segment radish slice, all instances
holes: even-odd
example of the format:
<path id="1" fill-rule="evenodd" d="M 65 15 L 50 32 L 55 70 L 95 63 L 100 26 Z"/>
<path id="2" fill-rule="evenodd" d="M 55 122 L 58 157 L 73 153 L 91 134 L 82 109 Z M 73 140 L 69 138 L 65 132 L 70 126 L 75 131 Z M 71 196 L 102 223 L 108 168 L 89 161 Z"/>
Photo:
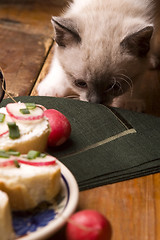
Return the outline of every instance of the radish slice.
<path id="1" fill-rule="evenodd" d="M 46 111 L 48 109 L 42 105 L 38 104 L 36 104 L 36 106 L 42 108 L 43 111 Z"/>
<path id="2" fill-rule="evenodd" d="M 56 162 L 54 158 L 52 161 L 33 161 L 21 159 L 14 158 L 16 159 L 6 160 L 1 160 L 0 158 L 0 167 L 5 167 L 13 165 L 15 166 L 15 161 L 17 161 L 19 163 L 29 165 L 38 167 L 45 166 L 50 166 L 55 164 Z"/>
<path id="3" fill-rule="evenodd" d="M 25 164 L 37 167 L 46 166 L 50 166 L 56 164 L 57 159 L 55 157 L 48 155 L 46 155 L 46 156 L 42 158 L 43 157 L 37 157 L 37 158 L 33 160 L 27 159 L 27 155 L 23 155 L 19 156 L 11 156 L 7 158 L 3 157 L 0 157 L 0 167 L 5 167 L 13 165 L 16 166 L 16 162 L 18 163 Z M 8 153 L 7 151 L 6 153 Z"/>
<path id="4" fill-rule="evenodd" d="M 16 160 L 20 163 L 26 164 L 34 166 L 47 166 L 56 164 L 56 160 L 58 160 L 54 157 L 49 155 L 46 155 L 44 158 L 38 157 L 36 159 L 30 160 L 25 157 L 28 155 L 22 155 L 21 158 L 19 158 Z"/>
<path id="5" fill-rule="evenodd" d="M 0 123 L 0 137 L 6 134 L 7 132 L 8 134 L 8 126 L 5 120 L 3 123 Z"/>
<path id="6" fill-rule="evenodd" d="M 22 109 L 26 109 L 26 107 L 25 103 L 9 103 L 8 105 L 7 103 L 6 110 L 10 116 L 11 117 L 17 120 L 26 121 L 40 120 L 41 119 L 44 117 L 44 113 L 43 109 L 39 106 L 35 105 L 37 106 L 35 108 L 31 110 L 29 109 L 30 114 L 24 114 L 19 110 Z"/>
<path id="7" fill-rule="evenodd" d="M 24 164 L 30 165 L 33 166 L 38 166 L 36 167 L 40 166 L 38 167 L 43 166 L 47 166 L 54 165 L 56 162 L 54 158 L 52 161 L 35 161 L 31 160 L 17 159 L 18 162 Z"/>
<path id="8" fill-rule="evenodd" d="M 1 137 L 8 133 L 9 131 L 8 130 L 4 131 L 3 130 L 5 129 L 0 129 L 0 137 Z"/>
<path id="9" fill-rule="evenodd" d="M 15 157 L 11 156 L 11 157 L 7 159 L 5 158 L 0 158 L 0 167 L 5 167 L 13 165 L 15 166 L 15 162 L 17 161 L 18 163 L 34 166 L 38 167 L 45 166 L 50 166 L 56 164 L 56 160 L 57 160 L 56 158 L 51 156 L 47 156 L 44 158 L 36 158 L 36 160 L 29 160 L 23 157 L 25 155 L 22 155 L 22 157 Z"/>
<path id="10" fill-rule="evenodd" d="M 5 167 L 14 165 L 15 166 L 14 160 L 12 159 L 7 159 L 7 160 L 4 158 L 0 158 L 0 167 Z"/>
<path id="11" fill-rule="evenodd" d="M 1 137 L 8 133 L 9 132 L 7 122 L 13 122 L 13 120 L 7 115 L 6 114 L 4 122 L 0 123 L 0 137 Z"/>

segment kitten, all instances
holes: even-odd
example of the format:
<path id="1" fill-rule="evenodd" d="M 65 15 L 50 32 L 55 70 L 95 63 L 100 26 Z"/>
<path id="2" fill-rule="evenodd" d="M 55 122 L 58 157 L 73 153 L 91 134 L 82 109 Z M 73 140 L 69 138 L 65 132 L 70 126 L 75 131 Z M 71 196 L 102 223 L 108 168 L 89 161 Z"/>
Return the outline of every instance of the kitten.
<path id="1" fill-rule="evenodd" d="M 155 14 L 153 1 L 149 0 L 74 0 L 66 12 L 63 17 L 53 17 L 52 21 L 55 31 L 55 38 L 56 44 L 53 59 L 49 73 L 39 85 L 37 90 L 39 95 L 62 97 L 66 97 L 71 95 L 75 95 L 81 100 L 95 103 L 112 104 L 114 99 L 128 91 L 132 93 L 132 88 L 134 84 L 149 67 L 152 57 L 151 45 L 155 28 L 154 23 L 154 18 Z"/>

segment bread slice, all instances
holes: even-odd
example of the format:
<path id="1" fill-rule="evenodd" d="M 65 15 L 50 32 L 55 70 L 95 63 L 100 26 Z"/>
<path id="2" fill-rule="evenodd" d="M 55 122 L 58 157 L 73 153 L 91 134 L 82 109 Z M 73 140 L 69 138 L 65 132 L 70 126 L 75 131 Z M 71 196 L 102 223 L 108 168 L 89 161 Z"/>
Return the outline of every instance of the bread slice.
<path id="1" fill-rule="evenodd" d="M 14 234 L 12 226 L 12 219 L 10 209 L 9 200 L 7 194 L 1 191 L 0 192 L 0 239 L 3 240 L 8 240 L 13 239 Z"/>
<path id="2" fill-rule="evenodd" d="M 39 135 L 35 135 L 37 134 L 33 132 L 30 133 L 32 134 L 27 134 L 26 136 L 22 136 L 18 139 L 12 140 L 7 136 L 8 141 L 5 143 L 2 138 L 3 143 L 1 144 L 0 145 L 0 150 L 4 150 L 7 151 L 11 149 L 12 150 L 18 151 L 25 154 L 26 153 L 31 149 L 33 149 L 37 151 L 43 152 L 46 150 L 47 146 L 48 137 L 50 132 L 49 127 L 50 126 L 45 126 L 47 127 L 43 129 Z M 3 138 L 5 139 L 5 137 Z"/>
<path id="3" fill-rule="evenodd" d="M 11 208 L 14 210 L 25 210 L 33 208 L 37 206 L 40 202 L 47 201 L 51 202 L 56 195 L 57 195 L 60 190 L 61 182 L 60 184 L 61 173 L 60 168 L 57 161 L 54 157 L 48 155 L 45 157 L 38 157 L 32 160 L 28 160 L 26 155 L 23 155 L 15 157 L 11 156 L 9 159 L 4 158 L 0 158 L 0 165 L 1 163 L 0 172 L 0 190 L 6 192 L 9 198 Z M 15 165 L 15 163 L 18 163 L 18 167 Z M 7 162 L 6 166 L 3 162 Z"/>
<path id="4" fill-rule="evenodd" d="M 39 107 L 39 105 L 35 105 L 38 106 L 34 108 L 40 108 L 41 113 L 40 118 L 36 117 L 31 115 L 34 114 L 34 110 L 28 110 L 32 113 L 28 114 L 22 114 L 17 111 L 17 108 L 19 108 L 24 105 L 24 109 L 26 104 L 22 103 L 12 103 L 7 105 L 6 108 L 0 108 L 0 114 L 4 114 L 6 119 L 2 122 L 0 122 L 0 150 L 8 150 L 12 149 L 13 150 L 18 151 L 21 153 L 26 153 L 31 149 L 37 150 L 38 151 L 43 152 L 45 151 L 47 147 L 48 137 L 50 133 L 50 128 L 48 120 L 43 114 L 44 108 L 43 106 Z M 8 124 L 10 122 L 14 122 L 19 130 L 20 137 L 12 138 L 10 136 Z M 9 112 L 8 114 L 7 107 L 9 105 L 9 107 L 13 109 L 13 112 Z M 39 118 L 36 120 L 33 118 Z M 14 116 L 14 112 L 15 110 L 15 114 Z M 31 120 L 27 120 L 27 118 L 29 119 Z"/>

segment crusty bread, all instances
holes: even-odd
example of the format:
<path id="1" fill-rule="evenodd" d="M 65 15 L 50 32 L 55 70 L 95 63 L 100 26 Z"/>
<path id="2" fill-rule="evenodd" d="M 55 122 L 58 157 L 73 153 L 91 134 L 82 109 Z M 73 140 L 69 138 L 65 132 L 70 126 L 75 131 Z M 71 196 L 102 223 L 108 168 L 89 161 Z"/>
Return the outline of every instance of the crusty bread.
<path id="1" fill-rule="evenodd" d="M 6 108 L 2 107 L 4 108 L 0 108 L 0 113 L 6 114 L 5 115 L 5 122 L 1 123 L 0 124 L 0 128 L 3 130 L 4 127 L 7 131 L 8 127 L 6 129 L 7 123 L 13 120 L 19 129 L 20 135 L 18 138 L 12 139 L 9 134 L 9 131 L 4 134 L 0 134 L 0 150 L 9 150 L 11 149 L 17 151 L 24 154 L 28 152 L 31 148 L 37 151 L 43 152 L 45 151 L 47 147 L 48 137 L 50 133 L 50 128 L 49 123 L 47 118 L 43 115 L 43 117 L 37 120 L 25 121 L 27 120 L 21 121 L 23 120 L 20 121 L 16 119 L 11 115 L 7 112 Z M 18 104 L 19 103 L 15 103 L 15 109 Z M 42 114 L 43 112 L 43 107 L 42 109 Z"/>
<path id="2" fill-rule="evenodd" d="M 11 149 L 12 150 L 18 151 L 25 154 L 26 153 L 31 149 L 33 149 L 37 151 L 44 152 L 46 149 L 48 138 L 50 132 L 49 127 L 45 129 L 41 134 L 37 136 L 37 135 L 32 136 L 32 137 L 25 140 L 20 141 L 14 140 L 10 141 L 10 143 L 2 147 L 0 147 L 1 150 L 5 150 L 6 151 Z"/>
<path id="3" fill-rule="evenodd" d="M 57 195 L 60 189 L 60 178 L 61 174 L 59 165 L 57 163 L 49 165 L 43 166 L 36 166 L 20 163 L 19 162 L 20 167 L 18 169 L 14 164 L 10 166 L 0 167 L 0 190 L 6 192 L 9 198 L 11 208 L 14 210 L 25 210 L 33 208 L 43 201 L 52 201 L 53 197 Z M 27 160 L 34 162 L 34 161 L 39 162 L 46 160 L 39 157 L 34 160 Z M 21 159 L 21 156 L 19 156 L 18 159 Z M 5 160 L 0 157 L 0 161 L 2 161 L 1 159 Z M 12 157 L 9 158 L 12 159 Z"/>
<path id="4" fill-rule="evenodd" d="M 14 233 L 13 234 L 12 221 L 10 209 L 9 200 L 7 194 L 1 191 L 0 192 L 0 239 L 3 240 L 8 240 L 13 239 Z"/>

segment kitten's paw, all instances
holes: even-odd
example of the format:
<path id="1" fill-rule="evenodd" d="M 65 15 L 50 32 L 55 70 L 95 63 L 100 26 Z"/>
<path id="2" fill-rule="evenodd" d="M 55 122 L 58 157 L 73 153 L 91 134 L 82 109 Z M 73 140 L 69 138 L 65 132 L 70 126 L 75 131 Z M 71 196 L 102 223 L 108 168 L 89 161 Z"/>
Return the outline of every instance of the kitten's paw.
<path id="1" fill-rule="evenodd" d="M 45 81 L 45 79 L 38 85 L 37 90 L 37 92 L 39 96 L 50 96 L 59 97 L 59 94 L 57 90 L 57 87 L 52 84 L 52 85 L 48 82 Z"/>
<path id="2" fill-rule="evenodd" d="M 49 73 L 40 83 L 37 88 L 37 92 L 39 96 L 46 96 L 59 97 L 63 96 L 63 85 L 58 84 L 58 83 L 55 78 L 54 82 L 52 76 L 51 77 Z"/>
<path id="3" fill-rule="evenodd" d="M 126 109 L 131 111 L 140 112 L 145 112 L 146 108 L 146 104 L 145 104 L 144 100 L 140 99 L 132 99 L 130 100 L 118 101 L 114 102 L 113 100 L 112 106 L 115 107 Z"/>
<path id="4" fill-rule="evenodd" d="M 145 112 L 146 108 L 145 102 L 144 101 L 140 99 L 138 99 L 134 100 L 126 101 L 124 104 L 124 108 L 132 111 L 139 112 Z"/>
<path id="5" fill-rule="evenodd" d="M 54 82 L 52 77 L 51 79 L 49 75 L 38 85 L 37 90 L 37 92 L 39 96 L 45 96 L 62 97 L 67 97 L 71 95 L 75 95 L 78 96 L 70 87 L 68 83 L 65 79 L 54 79 Z"/>

